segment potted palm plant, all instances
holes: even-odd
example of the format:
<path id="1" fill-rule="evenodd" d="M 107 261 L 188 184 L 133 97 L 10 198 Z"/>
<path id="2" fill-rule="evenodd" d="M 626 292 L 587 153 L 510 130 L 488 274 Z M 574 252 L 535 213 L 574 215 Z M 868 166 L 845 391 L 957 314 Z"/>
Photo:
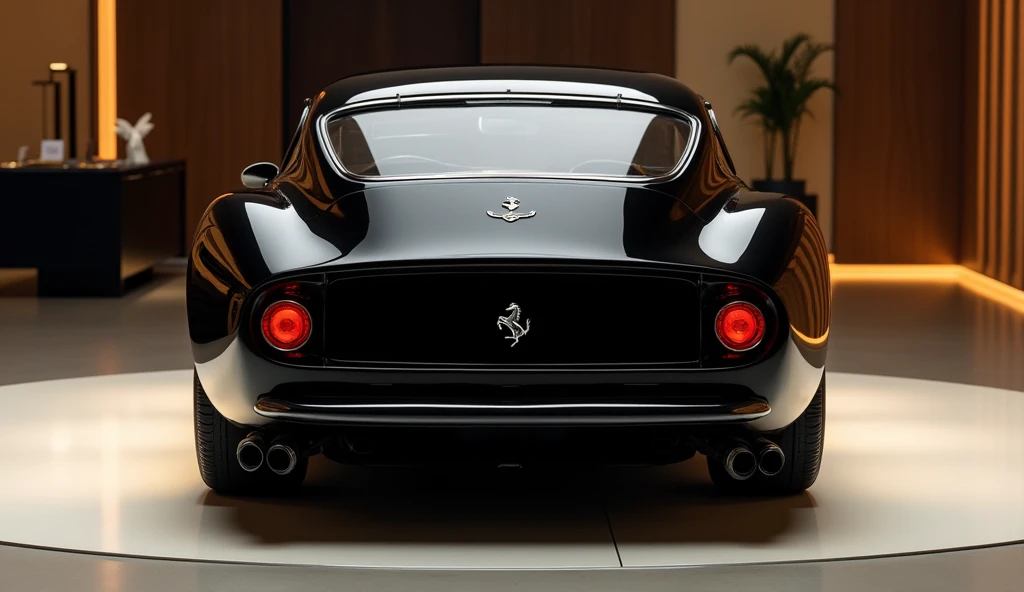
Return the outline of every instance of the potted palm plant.
<path id="1" fill-rule="evenodd" d="M 797 34 L 783 42 L 781 51 L 767 53 L 757 45 L 743 45 L 735 47 L 728 55 L 728 64 L 740 57 L 746 57 L 757 65 L 764 79 L 764 84 L 753 89 L 749 98 L 735 110 L 745 118 L 754 118 L 762 130 L 764 146 L 765 179 L 755 179 L 752 184 L 755 190 L 781 193 L 798 198 L 806 197 L 805 181 L 793 178 L 801 124 L 805 116 L 813 116 L 807 105 L 813 95 L 823 89 L 839 92 L 831 80 L 811 76 L 811 69 L 814 62 L 821 54 L 834 49 L 833 45 L 813 42 L 807 34 Z M 776 152 L 780 146 L 782 153 L 782 178 L 778 179 L 773 176 Z"/>

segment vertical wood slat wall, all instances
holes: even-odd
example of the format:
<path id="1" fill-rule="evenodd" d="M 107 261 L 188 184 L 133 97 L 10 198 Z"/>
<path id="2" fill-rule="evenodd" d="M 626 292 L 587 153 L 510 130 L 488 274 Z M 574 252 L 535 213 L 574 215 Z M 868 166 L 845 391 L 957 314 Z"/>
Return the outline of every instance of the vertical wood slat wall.
<path id="1" fill-rule="evenodd" d="M 328 84 L 344 77 L 372 71 L 403 68 L 475 65 L 479 60 L 480 0 L 284 0 L 284 89 L 285 93 L 284 140 L 288 141 L 297 124 L 304 98 L 314 96 Z"/>
<path id="2" fill-rule="evenodd" d="M 836 79 L 839 90 L 835 111 L 834 222 L 834 252 L 839 263 L 955 263 L 959 260 L 964 153 L 962 137 L 964 129 L 965 0 L 836 0 Z"/>
<path id="3" fill-rule="evenodd" d="M 1024 50 L 1024 11 L 1019 0 L 970 0 L 967 24 L 968 34 L 967 57 L 969 68 L 966 105 L 969 125 L 965 147 L 965 170 L 962 261 L 964 265 L 1017 288 L 1024 288 L 1024 134 L 1021 129 L 1024 122 Z"/>
<path id="4" fill-rule="evenodd" d="M 644 70 L 675 76 L 675 0 L 632 0 L 628 7 L 620 0 L 433 0 L 429 3 L 406 0 L 284 0 L 285 131 L 285 142 L 296 124 L 303 99 L 338 78 L 368 71 L 399 68 L 509 63 L 587 66 Z M 359 15 L 358 27 L 352 22 L 350 15 Z"/>
<path id="5" fill-rule="evenodd" d="M 515 0 L 480 0 L 481 33 L 480 38 L 480 62 L 486 64 L 519 63 L 600 67 L 642 70 L 675 77 L 675 14 L 676 0 Z"/>
<path id="6" fill-rule="evenodd" d="M 280 115 L 282 111 L 281 75 L 282 53 L 281 0 L 159 0 L 121 0 L 117 2 L 117 115 L 133 122 L 145 112 L 152 112 L 155 128 L 144 141 L 151 159 L 186 159 L 186 200 L 185 245 L 189 246 L 200 217 L 214 197 L 239 187 L 242 167 L 257 161 L 278 161 L 282 151 Z M 118 140 L 122 156 L 124 141 Z"/>

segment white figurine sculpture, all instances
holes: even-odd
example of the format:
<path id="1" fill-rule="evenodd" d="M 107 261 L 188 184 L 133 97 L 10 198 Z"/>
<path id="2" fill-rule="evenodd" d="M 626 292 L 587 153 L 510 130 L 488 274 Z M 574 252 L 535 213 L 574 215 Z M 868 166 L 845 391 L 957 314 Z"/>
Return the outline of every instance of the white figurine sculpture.
<path id="1" fill-rule="evenodd" d="M 126 156 L 125 163 L 132 165 L 144 165 L 150 162 L 142 139 L 153 129 L 154 124 L 150 122 L 151 113 L 147 112 L 139 118 L 134 127 L 125 119 L 120 118 L 116 119 L 116 134 L 126 140 Z"/>

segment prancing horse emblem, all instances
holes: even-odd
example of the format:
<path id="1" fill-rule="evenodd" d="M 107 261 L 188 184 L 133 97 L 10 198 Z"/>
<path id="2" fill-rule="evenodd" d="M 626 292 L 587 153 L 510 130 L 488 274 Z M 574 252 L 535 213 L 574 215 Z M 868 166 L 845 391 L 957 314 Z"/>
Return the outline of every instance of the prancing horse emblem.
<path id="1" fill-rule="evenodd" d="M 502 326 L 509 328 L 513 335 L 504 338 L 514 340 L 510 347 L 514 347 L 518 342 L 521 337 L 527 334 L 530 328 L 530 322 L 527 318 L 525 328 L 520 324 L 521 310 L 519 305 L 513 302 L 509 306 L 506 310 L 511 313 L 507 316 L 499 316 L 497 320 L 497 325 L 500 330 Z"/>
<path id="2" fill-rule="evenodd" d="M 507 196 L 501 206 L 510 212 L 503 214 L 496 213 L 492 211 L 486 211 L 487 215 L 494 218 L 499 218 L 511 223 L 523 218 L 528 218 L 536 215 L 536 211 L 530 211 L 526 213 L 518 213 L 514 212 L 520 205 L 520 200 L 512 196 Z"/>

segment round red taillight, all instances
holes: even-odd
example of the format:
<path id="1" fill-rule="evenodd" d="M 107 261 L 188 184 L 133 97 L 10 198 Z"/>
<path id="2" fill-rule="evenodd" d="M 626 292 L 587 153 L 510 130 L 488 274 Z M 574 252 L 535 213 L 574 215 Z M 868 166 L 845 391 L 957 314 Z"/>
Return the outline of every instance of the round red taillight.
<path id="1" fill-rule="evenodd" d="M 760 343 L 765 333 L 765 322 L 761 311 L 755 306 L 746 302 L 734 302 L 726 305 L 720 310 L 716 318 L 716 333 L 719 340 L 726 348 L 738 352 L 750 350 Z"/>
<path id="2" fill-rule="evenodd" d="M 272 304 L 264 311 L 261 324 L 263 336 L 270 345 L 280 350 L 289 351 L 298 349 L 308 340 L 312 328 L 310 315 L 306 308 L 294 301 L 280 301 Z"/>

